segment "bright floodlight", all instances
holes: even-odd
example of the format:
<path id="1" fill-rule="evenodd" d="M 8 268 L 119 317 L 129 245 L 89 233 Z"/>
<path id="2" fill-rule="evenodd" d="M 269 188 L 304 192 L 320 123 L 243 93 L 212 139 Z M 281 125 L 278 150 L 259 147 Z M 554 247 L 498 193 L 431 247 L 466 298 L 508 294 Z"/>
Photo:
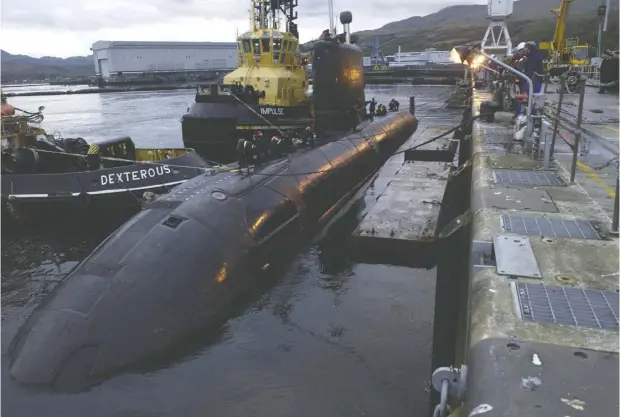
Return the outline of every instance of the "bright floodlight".
<path id="1" fill-rule="evenodd" d="M 465 64 L 466 62 L 470 60 L 471 56 L 472 48 L 468 46 L 457 46 L 452 49 L 450 56 L 451 61 L 457 63 L 461 63 Z"/>
<path id="2" fill-rule="evenodd" d="M 460 64 L 463 62 L 456 48 L 453 48 L 450 54 L 450 60 L 455 63 Z"/>
<path id="3" fill-rule="evenodd" d="M 486 59 L 483 55 L 476 55 L 473 59 L 471 63 L 471 67 L 475 69 L 476 68 L 477 68 L 485 63 Z"/>

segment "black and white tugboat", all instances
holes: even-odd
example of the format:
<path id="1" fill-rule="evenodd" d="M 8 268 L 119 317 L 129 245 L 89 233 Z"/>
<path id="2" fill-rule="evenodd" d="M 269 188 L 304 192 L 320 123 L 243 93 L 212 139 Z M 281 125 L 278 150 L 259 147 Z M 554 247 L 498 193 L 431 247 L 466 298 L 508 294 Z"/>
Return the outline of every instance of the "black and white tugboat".
<path id="1" fill-rule="evenodd" d="M 42 107 L 35 113 L 19 110 L 7 103 L 3 94 L 2 98 L 1 141 L 1 192 L 3 215 L 9 214 L 18 218 L 27 211 L 39 208 L 47 210 L 53 207 L 87 210 L 98 206 L 114 209 L 130 206 L 139 206 L 144 192 L 161 193 L 205 171 L 210 165 L 192 149 L 137 149 L 130 137 L 125 137 L 89 144 L 82 138 L 58 138 L 48 134 L 38 125 L 43 121 Z"/>

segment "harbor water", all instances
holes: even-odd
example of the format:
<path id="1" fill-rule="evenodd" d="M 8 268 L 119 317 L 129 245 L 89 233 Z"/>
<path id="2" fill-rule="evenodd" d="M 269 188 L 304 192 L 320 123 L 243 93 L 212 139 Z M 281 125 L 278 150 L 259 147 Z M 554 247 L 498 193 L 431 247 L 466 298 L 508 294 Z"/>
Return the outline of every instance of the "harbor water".
<path id="1" fill-rule="evenodd" d="M 268 282 L 257 283 L 255 290 L 235 305 L 227 321 L 207 334 L 197 335 L 181 350 L 148 369 L 130 371 L 80 394 L 52 394 L 16 385 L 6 371 L 6 350 L 20 324 L 45 296 L 115 227 L 95 220 L 88 226 L 57 225 L 48 231 L 2 232 L 2 377 L 3 415 L 11 417 L 54 416 L 218 417 L 231 416 L 345 416 L 428 416 L 428 405 L 435 270 L 353 263 L 346 254 L 346 240 L 374 199 L 368 193 L 351 204 L 327 230 L 317 232 L 317 237 Z M 84 137 L 88 142 L 129 135 L 139 147 L 182 147 L 180 118 L 193 98 L 193 90 L 162 92 L 71 95 L 10 98 L 11 104 L 28 111 L 45 105 L 43 126 L 49 132 L 60 131 L 64 137 Z M 365 96 L 386 104 L 393 97 L 406 109 L 411 95 L 416 95 L 416 113 L 422 125 L 461 111 L 443 108 L 454 87 L 374 86 L 368 88 Z"/>

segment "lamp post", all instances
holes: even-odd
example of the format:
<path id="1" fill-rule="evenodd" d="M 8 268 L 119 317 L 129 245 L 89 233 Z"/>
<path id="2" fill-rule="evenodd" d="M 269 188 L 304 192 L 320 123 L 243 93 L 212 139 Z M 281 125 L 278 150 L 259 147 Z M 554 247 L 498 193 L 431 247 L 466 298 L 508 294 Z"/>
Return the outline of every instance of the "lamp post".
<path id="1" fill-rule="evenodd" d="M 526 138 L 532 130 L 531 110 L 533 101 L 533 83 L 531 79 L 521 72 L 504 63 L 500 60 L 496 59 L 477 48 L 473 48 L 468 46 L 456 46 L 451 52 L 451 61 L 464 64 L 473 58 L 474 53 L 478 53 L 480 54 L 490 61 L 495 63 L 503 68 L 516 75 L 527 82 L 528 86 L 528 101 L 526 113 L 527 121 Z"/>

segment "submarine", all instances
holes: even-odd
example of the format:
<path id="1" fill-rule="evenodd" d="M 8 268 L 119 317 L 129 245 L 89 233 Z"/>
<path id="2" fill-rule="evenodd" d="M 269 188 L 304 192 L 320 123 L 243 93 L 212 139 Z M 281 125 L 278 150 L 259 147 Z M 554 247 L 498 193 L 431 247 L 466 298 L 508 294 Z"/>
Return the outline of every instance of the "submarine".
<path id="1" fill-rule="evenodd" d="M 152 202 L 110 236 L 49 294 L 28 319 L 11 343 L 8 351 L 10 376 L 19 382 L 47 387 L 57 391 L 80 390 L 116 374 L 134 363 L 164 350 L 217 319 L 218 314 L 257 277 L 257 271 L 276 261 L 291 242 L 302 242 L 326 222 L 358 187 L 366 181 L 417 128 L 417 120 L 408 110 L 388 114 L 380 123 L 370 124 L 361 130 L 298 155 L 277 160 L 255 169 L 251 174 L 227 171 L 212 172 L 194 177 Z"/>
<path id="2" fill-rule="evenodd" d="M 230 163 L 237 158 L 237 144 L 239 140 L 256 140 L 257 133 L 266 138 L 277 136 L 290 139 L 306 135 L 309 130 L 326 139 L 342 136 L 344 130 L 351 129 L 353 117 L 359 124 L 366 116 L 366 106 L 363 93 L 364 87 L 363 52 L 355 43 L 357 37 L 350 35 L 351 12 L 342 12 L 340 19 L 346 31 L 337 35 L 330 17 L 330 29 L 324 31 L 319 40 L 312 42 L 311 52 L 301 52 L 297 24 L 297 0 L 252 0 L 252 28 L 237 38 L 238 68 L 223 78 L 222 83 L 198 84 L 194 100 L 181 120 L 182 136 L 185 146 L 195 149 L 204 157 L 222 163 Z M 313 92 L 309 94 L 308 66 L 311 58 L 314 77 Z M 285 16 L 286 26 L 280 26 L 280 13 Z"/>
<path id="3" fill-rule="evenodd" d="M 59 392 L 81 392 L 174 349 L 206 327 L 217 326 L 227 308 L 262 277 L 263 272 L 285 260 L 313 237 L 417 129 L 418 121 L 410 111 L 402 110 L 361 124 L 360 128 L 335 139 L 318 141 L 315 146 L 305 146 L 282 156 L 256 163 L 212 167 L 151 202 L 107 238 L 38 305 L 10 342 L 7 352 L 9 376 L 18 383 Z M 339 108 L 327 109 L 334 118 Z M 363 83 L 358 97 L 364 100 Z"/>

